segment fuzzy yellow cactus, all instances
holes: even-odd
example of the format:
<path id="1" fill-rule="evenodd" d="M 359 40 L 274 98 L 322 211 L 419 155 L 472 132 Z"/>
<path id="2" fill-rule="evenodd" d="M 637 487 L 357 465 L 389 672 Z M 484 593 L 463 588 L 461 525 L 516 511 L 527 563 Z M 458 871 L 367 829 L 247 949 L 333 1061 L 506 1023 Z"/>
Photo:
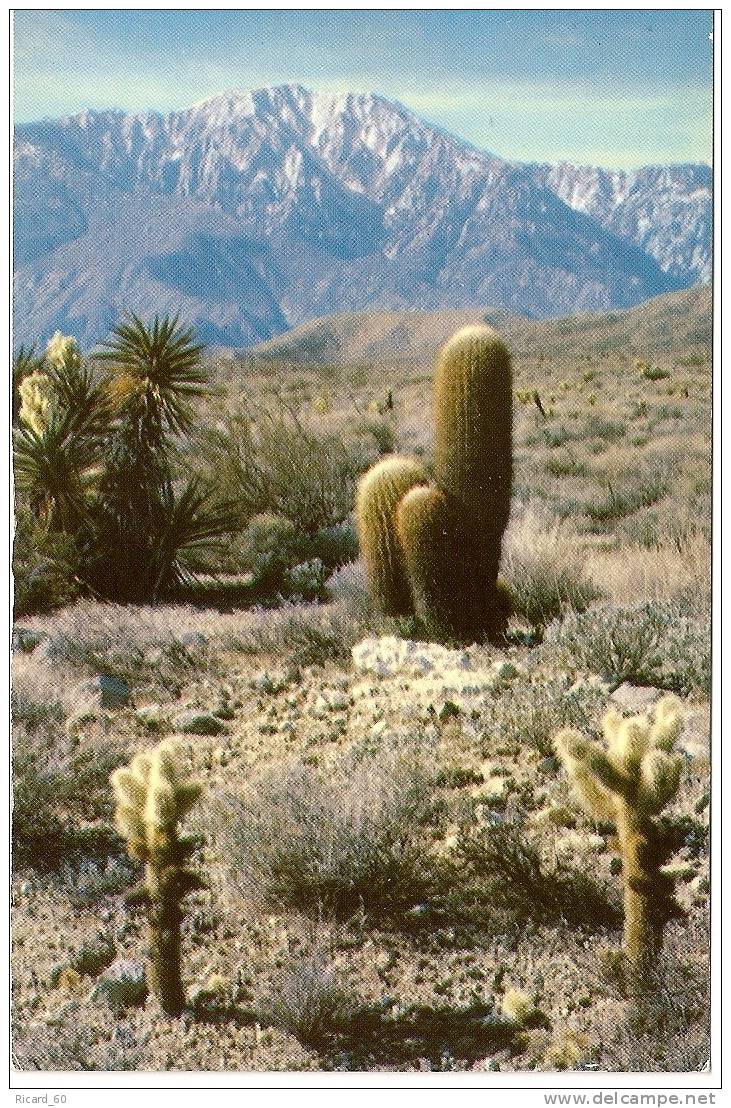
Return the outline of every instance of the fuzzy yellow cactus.
<path id="1" fill-rule="evenodd" d="M 683 914 L 674 897 L 674 879 L 663 869 L 673 851 L 668 836 L 655 818 L 676 794 L 680 783 L 683 760 L 673 749 L 682 724 L 682 707 L 677 697 L 667 696 L 658 703 L 652 715 L 640 715 L 625 719 L 611 709 L 603 719 L 604 746 L 589 740 L 569 728 L 556 735 L 555 747 L 586 810 L 594 817 L 614 824 L 622 860 L 625 903 L 625 951 L 631 964 L 642 971 L 653 962 L 662 944 L 664 928 L 669 920 Z"/>
<path id="2" fill-rule="evenodd" d="M 116 799 L 115 825 L 126 841 L 129 856 L 145 865 L 145 878 L 132 897 L 139 903 L 144 903 L 148 908 L 150 953 L 148 980 L 150 989 L 159 999 L 164 1011 L 174 1016 L 182 1011 L 184 999 L 180 967 L 180 926 L 182 919 L 181 901 L 186 894 L 204 886 L 202 880 L 186 866 L 194 845 L 192 840 L 179 837 L 178 824 L 200 797 L 201 785 L 187 778 L 181 766 L 177 743 L 167 740 L 154 748 L 136 755 L 129 766 L 116 771 L 110 776 Z"/>

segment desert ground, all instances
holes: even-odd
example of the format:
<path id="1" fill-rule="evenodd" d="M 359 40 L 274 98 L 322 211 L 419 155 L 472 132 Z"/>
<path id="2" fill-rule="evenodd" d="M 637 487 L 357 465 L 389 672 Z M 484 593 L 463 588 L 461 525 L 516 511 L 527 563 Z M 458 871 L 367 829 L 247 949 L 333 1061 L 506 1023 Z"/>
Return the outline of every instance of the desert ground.
<path id="1" fill-rule="evenodd" d="M 331 317 L 251 352 L 209 355 L 212 386 L 178 455 L 180 470 L 210 473 L 251 510 L 185 595 L 155 604 L 115 604 L 70 592 L 38 612 L 25 578 L 13 634 L 13 1055 L 18 1070 L 510 1070 L 695 1071 L 708 1064 L 711 427 L 710 295 L 704 290 L 664 297 L 635 311 L 537 324 L 508 317 L 493 320 L 513 351 L 514 489 L 500 572 L 515 602 L 505 644 L 457 647 L 424 641 L 411 621 L 380 617 L 368 594 L 353 534 L 352 504 L 359 473 L 393 450 L 430 460 L 433 355 L 451 331 L 485 313 Z M 675 846 L 667 866 L 684 916 L 668 924 L 662 951 L 640 991 L 629 989 L 614 957 L 622 941 L 622 874 L 611 827 L 585 814 L 554 748 L 554 736 L 567 725 L 596 738 L 606 710 L 644 714 L 669 692 L 682 702 L 682 783 L 665 813 Z M 182 933 L 182 972 L 188 1003 L 179 1018 L 168 1018 L 145 987 L 146 918 L 125 899 L 139 873 L 114 826 L 110 774 L 137 753 L 175 734 L 202 793 L 186 822 L 197 843 L 191 864 L 207 886 L 186 898 Z"/>

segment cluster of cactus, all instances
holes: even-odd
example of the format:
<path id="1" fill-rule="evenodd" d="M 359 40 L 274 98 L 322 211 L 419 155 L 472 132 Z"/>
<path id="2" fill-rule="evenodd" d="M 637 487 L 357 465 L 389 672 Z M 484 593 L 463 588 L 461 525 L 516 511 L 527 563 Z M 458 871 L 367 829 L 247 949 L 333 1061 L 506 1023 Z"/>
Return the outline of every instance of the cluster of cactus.
<path id="1" fill-rule="evenodd" d="M 116 828 L 127 841 L 127 851 L 132 859 L 145 864 L 145 878 L 130 895 L 130 902 L 145 905 L 148 913 L 149 931 L 148 986 L 168 1015 L 178 1016 L 184 1007 L 185 999 L 181 976 L 181 952 L 180 929 L 183 916 L 181 902 L 187 894 L 204 886 L 203 880 L 187 866 L 196 841 L 179 835 L 178 825 L 200 796 L 202 786 L 187 777 L 181 766 L 180 754 L 176 743 L 167 739 L 154 748 L 136 755 L 129 766 L 115 771 L 111 779 L 117 803 L 115 817 Z"/>
<path id="2" fill-rule="evenodd" d="M 673 750 L 681 725 L 681 706 L 677 698 L 668 695 L 656 705 L 653 718 L 645 714 L 625 719 L 612 709 L 603 718 L 604 747 L 567 728 L 555 738 L 555 747 L 569 774 L 581 801 L 591 816 L 614 825 L 622 864 L 625 913 L 624 948 L 629 963 L 641 979 L 652 966 L 662 945 L 665 926 L 673 918 L 684 914 L 674 898 L 674 879 L 664 869 L 673 851 L 672 837 L 658 816 L 677 793 L 682 771 L 683 757 Z"/>
<path id="3" fill-rule="evenodd" d="M 359 539 L 370 590 L 385 614 L 397 616 L 416 615 L 429 635 L 449 641 L 467 641 L 484 636 L 499 638 L 507 620 L 506 592 L 497 579 L 503 533 L 509 516 L 512 478 L 512 414 L 511 365 L 508 350 L 495 331 L 486 326 L 470 326 L 458 332 L 442 350 L 437 363 L 434 401 L 436 426 L 433 482 L 419 460 L 393 455 L 380 460 L 360 481 L 356 506 Z"/>

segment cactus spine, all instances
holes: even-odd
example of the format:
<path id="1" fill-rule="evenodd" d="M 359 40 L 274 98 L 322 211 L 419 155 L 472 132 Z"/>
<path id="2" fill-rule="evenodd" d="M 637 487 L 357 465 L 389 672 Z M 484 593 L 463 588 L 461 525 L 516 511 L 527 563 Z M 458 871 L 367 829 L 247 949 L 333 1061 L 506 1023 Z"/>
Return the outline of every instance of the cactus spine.
<path id="1" fill-rule="evenodd" d="M 370 591 L 386 615 L 409 615 L 413 611 L 410 587 L 404 563 L 404 555 L 396 530 L 396 509 L 402 497 L 417 485 L 425 485 L 428 480 L 425 470 L 416 460 L 395 455 L 382 459 L 365 474 L 359 483 L 356 501 L 356 517 L 361 549 Z"/>
<path id="2" fill-rule="evenodd" d="M 181 767 L 177 745 L 167 739 L 151 750 L 136 754 L 129 767 L 117 769 L 111 777 L 116 800 L 115 825 L 127 842 L 128 855 L 145 865 L 145 879 L 132 895 L 132 900 L 147 905 L 149 928 L 148 985 L 166 1013 L 173 1016 L 179 1015 L 185 1004 L 180 965 L 180 927 L 182 920 L 181 901 L 189 892 L 203 887 L 203 882 L 186 864 L 194 847 L 193 841 L 179 836 L 177 826 L 200 796 L 202 786 L 186 777 Z"/>
<path id="3" fill-rule="evenodd" d="M 497 581 L 503 533 L 509 516 L 512 475 L 511 423 L 512 419 L 510 354 L 497 333 L 487 326 L 472 326 L 459 331 L 445 346 L 438 361 L 435 383 L 436 444 L 435 453 L 436 484 L 430 484 L 424 470 L 413 460 L 393 456 L 378 463 L 361 481 L 355 509 L 361 548 L 371 592 L 386 615 L 416 614 L 427 632 L 435 637 L 468 641 L 484 635 L 499 640 L 504 633 L 509 607 L 508 592 Z"/>
<path id="4" fill-rule="evenodd" d="M 669 836 L 656 818 L 678 790 L 682 768 L 682 757 L 672 750 L 681 725 L 680 705 L 676 697 L 666 697 L 657 704 L 653 721 L 647 715 L 624 719 L 612 710 L 603 719 L 604 747 L 571 730 L 564 730 L 556 737 L 555 746 L 586 809 L 596 818 L 610 821 L 615 825 L 622 862 L 625 909 L 624 947 L 629 962 L 641 980 L 646 970 L 652 966 L 662 945 L 664 929 L 668 921 L 683 914 L 675 899 L 673 878 L 663 870 L 672 852 Z"/>
<path id="5" fill-rule="evenodd" d="M 496 584 L 503 534 L 509 517 L 512 476 L 512 378 L 509 352 L 495 331 L 487 326 L 472 326 L 459 331 L 444 347 L 438 359 L 435 381 L 435 471 L 437 484 L 462 504 L 478 545 L 477 552 L 481 575 L 479 587 L 492 589 Z"/>

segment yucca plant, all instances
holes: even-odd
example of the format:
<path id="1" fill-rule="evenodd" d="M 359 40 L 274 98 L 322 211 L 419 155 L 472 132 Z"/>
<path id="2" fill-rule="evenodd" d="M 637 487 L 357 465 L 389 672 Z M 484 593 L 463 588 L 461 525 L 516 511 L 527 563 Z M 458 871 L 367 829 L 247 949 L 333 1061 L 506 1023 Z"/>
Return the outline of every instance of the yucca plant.
<path id="1" fill-rule="evenodd" d="M 119 323 L 112 331 L 112 338 L 103 344 L 105 348 L 96 355 L 98 360 L 108 365 L 111 372 L 109 387 L 111 396 L 126 424 L 137 431 L 141 449 L 161 447 L 169 433 L 175 434 L 189 429 L 194 414 L 189 401 L 207 394 L 208 375 L 201 361 L 203 346 L 195 341 L 195 329 L 178 326 L 179 316 L 160 318 L 156 315 L 151 325 L 147 325 L 132 312 L 128 322 Z"/>
<path id="2" fill-rule="evenodd" d="M 15 472 L 19 491 L 25 494 L 30 508 L 40 524 L 49 531 L 71 533 L 84 526 L 88 517 L 89 499 L 101 472 L 103 438 L 107 427 L 108 413 L 103 386 L 95 380 L 90 370 L 83 366 L 75 343 L 57 334 L 50 342 L 45 357 L 38 360 L 32 352 L 21 349 L 15 359 L 14 368 L 18 381 L 18 423 L 14 435 Z"/>
<path id="3" fill-rule="evenodd" d="M 45 359 L 43 355 L 37 355 L 33 345 L 27 348 L 22 344 L 14 355 L 12 365 L 12 417 L 13 427 L 17 423 L 22 401 L 20 387 L 24 379 L 34 373 L 43 371 L 45 365 Z"/>
<path id="4" fill-rule="evenodd" d="M 203 347 L 195 341 L 193 329 L 178 327 L 178 317 L 156 317 L 150 326 L 133 314 L 128 322 L 119 323 L 97 358 L 109 368 L 107 386 L 113 417 L 107 440 L 105 465 L 95 517 L 95 534 L 89 559 L 89 577 L 96 590 L 120 600 L 153 599 L 182 583 L 188 556 L 234 526 L 229 509 L 216 503 L 201 483 L 191 482 L 178 489 L 174 478 L 172 455 L 176 437 L 190 428 L 194 412 L 190 401 L 205 395 L 208 377 L 201 360 Z"/>
<path id="5" fill-rule="evenodd" d="M 111 599 L 141 601 L 155 598 L 181 585 L 198 554 L 233 526 L 233 516 L 226 506 L 217 504 L 200 481 L 182 482 L 175 479 L 173 456 L 177 437 L 190 427 L 193 417 L 192 399 L 205 395 L 207 376 L 193 331 L 179 327 L 177 318 L 157 318 L 148 326 L 135 316 L 117 326 L 96 360 L 107 366 L 107 375 L 100 379 L 82 359 L 74 339 L 55 333 L 41 359 L 21 348 L 15 359 L 19 422 L 14 435 L 16 478 L 19 492 L 32 513 L 44 538 L 68 535 L 79 558 L 74 577 L 94 593 Z"/>

